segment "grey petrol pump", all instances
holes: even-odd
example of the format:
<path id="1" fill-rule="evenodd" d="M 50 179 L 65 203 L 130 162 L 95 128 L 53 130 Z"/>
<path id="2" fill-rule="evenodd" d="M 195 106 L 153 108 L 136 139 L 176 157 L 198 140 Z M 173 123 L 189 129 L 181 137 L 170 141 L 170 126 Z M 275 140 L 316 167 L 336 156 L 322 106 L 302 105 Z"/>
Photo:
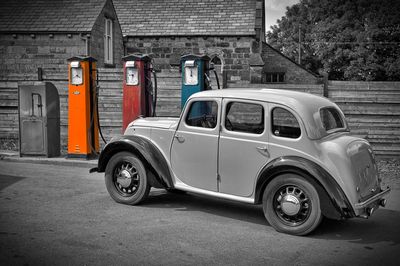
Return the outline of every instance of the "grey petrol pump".
<path id="1" fill-rule="evenodd" d="M 60 155 L 60 110 L 59 95 L 56 87 L 51 82 L 46 82 L 41 85 L 23 85 L 19 86 L 19 112 L 20 156 L 30 155 L 29 156 L 35 155 L 50 157 L 56 157 Z"/>

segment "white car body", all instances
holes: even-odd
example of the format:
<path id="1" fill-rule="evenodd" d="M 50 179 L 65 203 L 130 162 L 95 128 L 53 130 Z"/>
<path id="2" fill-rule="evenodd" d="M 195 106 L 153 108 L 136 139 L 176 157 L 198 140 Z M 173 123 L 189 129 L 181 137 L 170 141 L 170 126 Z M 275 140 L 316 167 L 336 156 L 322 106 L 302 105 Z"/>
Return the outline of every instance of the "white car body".
<path id="1" fill-rule="evenodd" d="M 152 181 L 155 186 L 190 192 L 258 205 L 263 200 L 263 194 L 274 177 L 290 173 L 304 178 L 317 190 L 323 215 L 332 218 L 369 217 L 376 208 L 386 205 L 383 197 L 390 191 L 381 189 L 379 176 L 372 149 L 367 141 L 350 135 L 344 116 L 337 105 L 325 98 L 305 93 L 282 90 L 271 90 L 230 89 L 206 91 L 194 94 L 188 99 L 180 118 L 139 118 L 129 125 L 123 136 L 111 141 L 133 145 L 140 140 L 137 148 L 131 150 L 141 153 L 140 157 L 149 165 L 150 176 L 160 182 Z M 297 192 L 288 187 L 276 197 L 281 202 L 275 207 L 284 209 L 276 215 L 287 225 L 305 223 L 293 213 L 304 212 L 304 220 L 311 215 L 308 206 L 312 202 L 302 204 L 303 191 Z M 99 171 L 105 170 L 108 161 L 118 150 L 114 144 L 109 144 L 113 148 L 105 149 L 99 160 Z M 143 144 L 154 146 L 153 150 L 157 150 L 157 156 L 143 148 Z M 156 165 L 159 160 L 163 161 L 164 174 L 160 174 Z M 305 234 L 314 229 L 307 229 L 293 234 Z M 289 230 L 278 228 L 272 224 L 278 231 L 293 233 Z M 336 123 L 340 126 L 336 128 L 325 128 Z M 121 144 L 120 149 L 129 150 Z"/>

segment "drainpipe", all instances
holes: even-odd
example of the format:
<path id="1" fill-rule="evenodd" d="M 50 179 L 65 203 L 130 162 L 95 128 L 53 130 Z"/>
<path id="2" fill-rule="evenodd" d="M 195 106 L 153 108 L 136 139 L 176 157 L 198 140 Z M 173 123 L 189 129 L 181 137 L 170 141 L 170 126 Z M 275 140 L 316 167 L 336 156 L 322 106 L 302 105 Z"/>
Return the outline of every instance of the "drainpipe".
<path id="1" fill-rule="evenodd" d="M 86 56 L 90 56 L 90 40 L 91 36 L 90 34 L 86 34 L 85 41 L 85 46 L 86 44 L 85 50 Z"/>

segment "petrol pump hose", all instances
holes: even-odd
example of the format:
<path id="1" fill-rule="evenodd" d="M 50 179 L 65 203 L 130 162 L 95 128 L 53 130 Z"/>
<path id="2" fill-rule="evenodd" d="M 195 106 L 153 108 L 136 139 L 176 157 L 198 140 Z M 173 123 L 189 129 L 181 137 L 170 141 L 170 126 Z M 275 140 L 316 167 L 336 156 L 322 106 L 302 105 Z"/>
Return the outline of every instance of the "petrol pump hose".
<path id="1" fill-rule="evenodd" d="M 98 154 L 94 146 L 95 146 L 94 135 L 95 130 L 94 129 L 94 117 L 95 113 L 97 115 L 97 119 L 98 127 L 101 137 L 105 144 L 107 144 L 102 134 L 100 124 L 99 118 L 98 103 L 98 93 L 99 89 L 98 82 L 98 74 L 97 70 L 93 70 L 91 64 L 89 65 L 90 77 L 90 96 L 91 94 L 90 103 L 90 113 L 92 114 L 90 118 L 90 126 L 88 130 L 89 141 L 89 145 L 92 153 L 96 155 L 97 154 Z M 93 81 L 92 76 L 94 71 L 96 71 L 96 85 L 94 88 L 93 84 Z M 93 94 L 93 89 L 95 90 Z"/>
<path id="2" fill-rule="evenodd" d="M 153 95 L 152 109 L 152 113 L 151 116 L 154 117 L 156 116 L 156 112 L 157 94 L 157 80 L 155 68 L 151 67 L 149 69 L 153 75 L 154 77 L 154 87 L 153 89 L 153 84 L 151 78 L 149 80 L 146 74 L 146 78 L 147 80 L 146 85 L 146 89 L 148 93 L 152 93 Z M 152 61 L 152 66 L 154 65 L 153 60 Z M 154 90 L 154 94 L 153 92 Z"/>
<path id="3" fill-rule="evenodd" d="M 153 68 L 152 71 L 154 78 L 154 90 L 153 107 L 153 112 L 152 116 L 155 117 L 156 115 L 156 111 L 157 95 L 157 81 L 156 72 Z"/>
<path id="4" fill-rule="evenodd" d="M 218 90 L 220 89 L 220 85 L 218 76 L 217 72 L 214 67 L 210 67 L 209 70 L 212 70 L 214 72 L 217 84 Z M 212 89 L 211 84 L 211 80 L 209 76 L 205 73 L 205 76 L 208 81 L 209 85 L 207 86 L 211 89 Z"/>
<path id="5" fill-rule="evenodd" d="M 218 90 L 220 89 L 220 85 L 218 76 L 217 72 L 214 68 L 212 69 L 215 75 L 217 84 Z"/>
<path id="6" fill-rule="evenodd" d="M 100 135 L 104 143 L 104 144 L 108 144 L 107 143 L 103 135 L 101 128 L 99 116 L 98 98 L 100 86 L 98 85 L 99 83 L 99 78 L 98 71 L 96 68 L 96 86 L 95 99 L 96 107 L 97 121 Z"/>
<path id="7" fill-rule="evenodd" d="M 95 147 L 94 134 L 94 114 L 93 110 L 94 104 L 93 93 L 93 89 L 92 70 L 93 72 L 91 61 L 89 64 L 89 71 L 90 75 L 89 80 L 89 91 L 90 99 L 89 103 L 90 107 L 90 115 L 91 113 L 90 120 L 90 127 L 88 128 L 88 132 L 89 146 L 93 154 L 97 154 Z"/>

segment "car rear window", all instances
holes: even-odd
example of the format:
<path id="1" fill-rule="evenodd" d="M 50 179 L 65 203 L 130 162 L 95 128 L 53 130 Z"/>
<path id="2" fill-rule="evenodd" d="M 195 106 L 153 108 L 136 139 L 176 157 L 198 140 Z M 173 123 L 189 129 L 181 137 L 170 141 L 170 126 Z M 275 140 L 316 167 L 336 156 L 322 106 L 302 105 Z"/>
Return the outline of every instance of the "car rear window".
<path id="1" fill-rule="evenodd" d="M 300 137 L 301 133 L 300 125 L 294 115 L 289 111 L 285 109 L 279 107 L 272 109 L 272 133 L 276 136 L 288 138 L 296 138 Z"/>
<path id="2" fill-rule="evenodd" d="M 326 108 L 322 108 L 320 111 L 320 115 L 323 126 L 325 129 L 327 131 L 344 128 L 344 123 L 341 115 L 337 109 L 330 107 Z"/>

